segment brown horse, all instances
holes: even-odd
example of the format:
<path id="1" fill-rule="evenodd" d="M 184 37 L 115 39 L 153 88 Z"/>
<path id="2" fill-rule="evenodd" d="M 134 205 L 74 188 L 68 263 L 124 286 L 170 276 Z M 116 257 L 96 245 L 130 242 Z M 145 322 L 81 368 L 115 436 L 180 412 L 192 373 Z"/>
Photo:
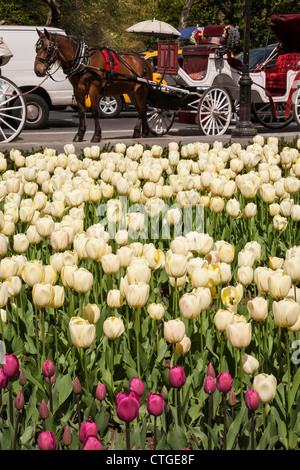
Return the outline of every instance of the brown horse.
<path id="1" fill-rule="evenodd" d="M 72 85 L 77 103 L 79 116 L 79 127 L 73 141 L 82 142 L 86 129 L 85 99 L 88 94 L 91 100 L 91 111 L 95 126 L 94 134 L 91 141 L 96 142 L 101 141 L 101 129 L 99 119 L 99 102 L 102 95 L 113 97 L 127 93 L 138 112 L 139 117 L 133 133 L 133 138 L 149 135 L 150 131 L 147 120 L 147 97 L 149 89 L 147 81 L 152 80 L 153 74 L 151 65 L 137 53 L 123 53 L 117 54 L 102 47 L 90 47 L 82 40 L 56 33 L 51 33 L 44 28 L 44 32 L 38 31 L 39 38 L 36 44 L 36 56 L 34 66 L 34 70 L 37 76 L 42 77 L 49 73 L 50 68 L 57 62 L 62 68 Z"/>

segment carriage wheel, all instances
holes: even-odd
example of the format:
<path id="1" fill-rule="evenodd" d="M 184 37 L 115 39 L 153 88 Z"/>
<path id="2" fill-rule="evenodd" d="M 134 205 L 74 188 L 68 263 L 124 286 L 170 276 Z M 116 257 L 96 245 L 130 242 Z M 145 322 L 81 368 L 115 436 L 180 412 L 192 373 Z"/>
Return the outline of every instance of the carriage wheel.
<path id="1" fill-rule="evenodd" d="M 287 119 L 284 115 L 286 103 L 280 102 L 274 103 L 276 110 L 277 118 L 274 118 L 271 111 L 271 107 L 269 102 L 265 103 L 253 103 L 253 113 L 258 122 L 265 127 L 272 129 L 279 129 L 284 127 L 288 125 L 294 118 L 291 112 L 290 115 Z"/>
<path id="2" fill-rule="evenodd" d="M 171 111 L 163 109 L 154 108 L 150 108 L 147 114 L 147 118 L 148 124 L 152 134 L 159 136 L 166 134 L 171 128 L 173 124 L 175 117 L 175 111 Z"/>
<path id="3" fill-rule="evenodd" d="M 20 96 L 21 90 L 10 80 L 0 76 L 0 143 L 6 143 L 16 139 L 23 129 L 26 121 L 26 104 L 23 96 Z"/>
<path id="4" fill-rule="evenodd" d="M 300 126 L 300 88 L 298 88 L 295 92 L 293 99 L 293 116 L 298 126 Z"/>
<path id="5" fill-rule="evenodd" d="M 208 135 L 220 135 L 224 134 L 229 126 L 232 116 L 232 102 L 229 93 L 223 87 L 212 87 L 204 92 L 198 106 L 198 124 L 203 134 Z"/>

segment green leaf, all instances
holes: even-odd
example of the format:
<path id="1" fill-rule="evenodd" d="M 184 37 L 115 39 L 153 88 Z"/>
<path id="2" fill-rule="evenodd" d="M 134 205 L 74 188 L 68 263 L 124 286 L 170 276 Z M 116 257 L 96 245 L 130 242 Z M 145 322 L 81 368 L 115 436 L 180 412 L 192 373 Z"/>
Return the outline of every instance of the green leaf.
<path id="1" fill-rule="evenodd" d="M 35 428 L 32 426 L 27 426 L 24 432 L 20 438 L 20 442 L 22 445 L 26 445 L 27 444 L 33 439 L 35 431 Z"/>
<path id="2" fill-rule="evenodd" d="M 73 383 L 69 374 L 65 374 L 60 381 L 59 386 L 59 391 L 58 395 L 59 399 L 58 401 L 59 405 L 57 406 L 61 406 L 69 396 L 70 395 L 72 391 Z"/>
<path id="3" fill-rule="evenodd" d="M 170 430 L 167 436 L 167 442 L 170 446 L 172 450 L 181 450 L 185 447 L 187 446 L 187 440 L 186 435 L 181 427 L 180 427 L 176 425 L 174 429 Z"/>
<path id="4" fill-rule="evenodd" d="M 229 427 L 227 434 L 227 450 L 231 450 L 234 444 L 239 432 L 245 413 L 248 410 L 244 402 L 241 407 L 234 420 Z"/>

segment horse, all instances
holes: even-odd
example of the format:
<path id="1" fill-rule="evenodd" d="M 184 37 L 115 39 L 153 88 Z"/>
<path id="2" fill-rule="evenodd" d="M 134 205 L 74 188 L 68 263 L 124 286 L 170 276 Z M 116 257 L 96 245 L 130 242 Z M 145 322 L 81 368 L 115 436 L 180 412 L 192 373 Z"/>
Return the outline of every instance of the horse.
<path id="1" fill-rule="evenodd" d="M 102 96 L 114 97 L 127 94 L 138 112 L 139 117 L 133 131 L 133 138 L 150 135 L 151 132 L 147 120 L 147 97 L 149 89 L 148 81 L 153 79 L 153 71 L 150 63 L 137 53 L 131 52 L 116 53 L 102 46 L 90 46 L 83 40 L 59 33 L 50 32 L 45 28 L 43 32 L 37 29 L 39 37 L 35 46 L 36 50 L 36 55 L 34 63 L 34 72 L 39 77 L 51 76 L 49 71 L 55 63 L 59 65 L 69 80 L 73 88 L 78 107 L 79 123 L 78 130 L 73 140 L 75 142 L 83 141 L 86 129 L 86 113 L 85 104 L 86 96 L 90 95 L 91 105 L 91 113 L 94 120 L 94 132 L 91 142 L 101 142 L 101 132 L 99 108 L 99 103 Z"/>

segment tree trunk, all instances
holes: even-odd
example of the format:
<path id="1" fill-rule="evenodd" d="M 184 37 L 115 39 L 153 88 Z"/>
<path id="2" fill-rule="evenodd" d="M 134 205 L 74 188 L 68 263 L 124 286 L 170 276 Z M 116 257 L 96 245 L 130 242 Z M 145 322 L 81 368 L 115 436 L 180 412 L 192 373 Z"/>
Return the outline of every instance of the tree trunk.
<path id="1" fill-rule="evenodd" d="M 180 30 L 187 27 L 191 9 L 193 5 L 195 2 L 195 0 L 184 0 L 184 5 L 181 14 L 180 18 L 179 23 L 178 29 Z"/>
<path id="2" fill-rule="evenodd" d="M 47 4 L 49 7 L 49 11 L 46 23 L 46 26 L 60 27 L 61 11 L 61 1 L 63 0 L 44 0 Z"/>

